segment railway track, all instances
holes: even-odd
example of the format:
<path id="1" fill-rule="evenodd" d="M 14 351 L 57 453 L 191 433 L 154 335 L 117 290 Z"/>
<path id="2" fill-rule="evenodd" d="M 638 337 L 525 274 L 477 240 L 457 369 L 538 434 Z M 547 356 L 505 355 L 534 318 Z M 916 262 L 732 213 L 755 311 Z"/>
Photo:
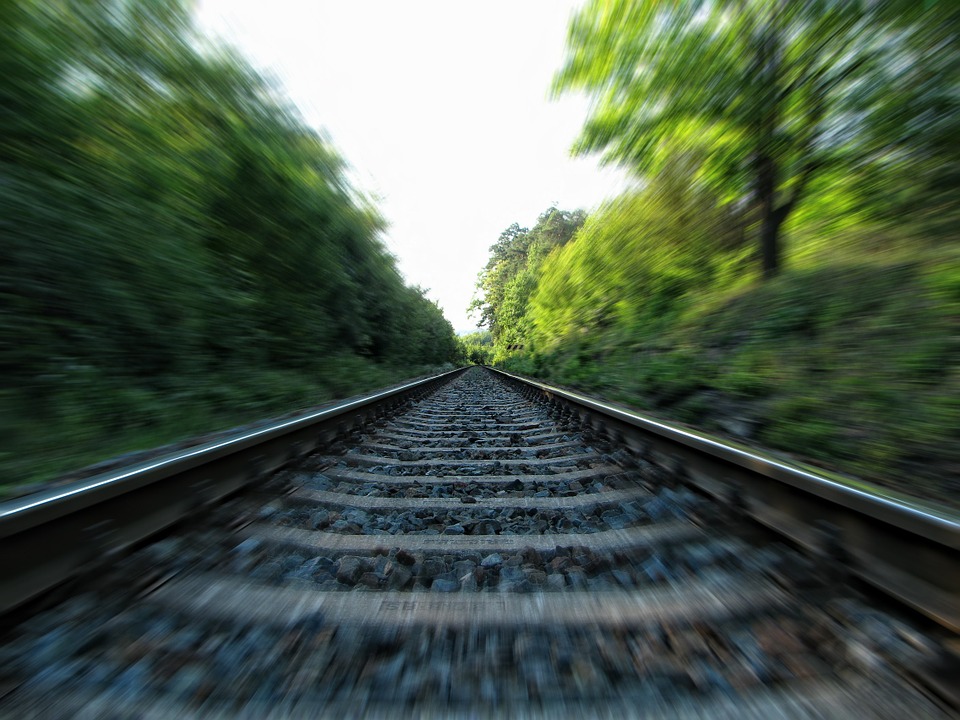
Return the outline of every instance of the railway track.
<path id="1" fill-rule="evenodd" d="M 316 420 L 339 428 L 333 443 L 319 437 L 315 424 L 292 425 L 289 432 L 310 437 L 317 450 L 268 431 L 261 440 L 280 444 L 270 452 L 248 438 L 235 444 L 254 454 L 222 471 L 178 468 L 204 502 L 174 512 L 188 517 L 151 543 L 141 539 L 173 521 L 164 514 L 145 512 L 140 535 L 94 517 L 77 523 L 109 532 L 89 533 L 110 561 L 89 560 L 81 577 L 38 613 L 22 601 L 54 583 L 33 578 L 28 560 L 11 561 L 18 588 L 8 592 L 12 612 L 0 658 L 0 717 L 567 717 L 953 717 L 948 682 L 937 682 L 951 634 L 877 601 L 831 553 L 811 554 L 773 536 L 759 524 L 775 503 L 735 497 L 719 501 L 695 463 L 677 463 L 648 439 L 630 444 L 611 415 L 604 426 L 518 380 L 478 368 L 433 382 L 431 393 L 412 400 L 402 393 L 387 399 L 400 406 L 374 423 L 342 422 L 343 415 Z M 52 520 L 28 522 L 23 514 L 56 516 L 56 500 L 28 499 L 0 514 L 12 528 L 4 548 L 28 546 L 23 533 L 50 531 Z M 949 594 L 933 593 L 926 613 L 950 625 Z M 103 492 L 106 481 L 93 481 L 88 493 Z M 241 468 L 249 463 L 259 470 L 259 481 Z M 78 513 L 104 505 L 91 499 Z M 890 581 L 887 566 L 874 585 Z"/>

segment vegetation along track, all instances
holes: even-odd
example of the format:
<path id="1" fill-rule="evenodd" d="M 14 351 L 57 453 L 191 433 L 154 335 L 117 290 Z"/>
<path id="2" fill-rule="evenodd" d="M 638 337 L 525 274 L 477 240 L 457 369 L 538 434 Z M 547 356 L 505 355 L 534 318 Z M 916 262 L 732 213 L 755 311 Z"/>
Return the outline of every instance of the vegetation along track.
<path id="1" fill-rule="evenodd" d="M 567 405 L 544 403 L 542 391 L 478 368 L 444 378 L 445 385 L 374 424 L 342 429 L 337 441 L 296 459 L 224 500 L 206 486 L 207 506 L 161 538 L 100 565 L 43 611 L 13 613 L 2 652 L 0 715 L 7 717 L 244 717 L 393 716 L 480 717 L 492 716 L 847 717 L 945 717 L 956 711 L 916 671 L 937 666 L 942 638 L 915 617 L 877 608 L 872 596 L 856 589 L 833 556 L 817 558 L 772 539 L 749 518 L 752 500 L 736 496 L 732 505 L 710 496 L 684 465 L 657 463 L 653 446 L 630 450 L 618 431 L 600 432 Z"/>

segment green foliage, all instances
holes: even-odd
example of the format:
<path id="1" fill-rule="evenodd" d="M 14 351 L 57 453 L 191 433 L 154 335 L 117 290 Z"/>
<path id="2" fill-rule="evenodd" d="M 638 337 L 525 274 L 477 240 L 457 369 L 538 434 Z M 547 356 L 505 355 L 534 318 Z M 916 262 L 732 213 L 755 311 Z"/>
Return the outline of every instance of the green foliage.
<path id="1" fill-rule="evenodd" d="M 557 91 L 584 91 L 593 98 L 593 107 L 576 148 L 580 152 L 605 151 L 604 157 L 650 177 L 684 157 L 697 163 L 695 177 L 743 212 L 745 221 L 757 219 L 765 273 L 774 274 L 780 267 L 782 227 L 819 176 L 841 167 L 845 183 L 856 179 L 862 209 L 891 218 L 909 208 L 954 205 L 959 166 L 956 91 L 960 77 L 960 50 L 948 39 L 956 36 L 960 11 L 946 3 L 931 3 L 924 12 L 903 3 L 786 2 L 766 0 L 663 3 L 652 0 L 595 0 L 582 9 L 570 26 L 567 57 L 554 85 Z M 891 204 L 888 182 L 893 176 L 902 181 Z"/>
<path id="2" fill-rule="evenodd" d="M 392 258 L 378 237 L 385 223 L 367 199 L 348 184 L 343 160 L 317 132 L 306 126 L 277 89 L 228 49 L 211 46 L 193 30 L 186 1 L 140 0 L 125 3 L 16 0 L 0 8 L 5 38 L 0 50 L 0 358 L 2 414 L 33 433 L 5 432 L 3 457 L 34 458 L 54 445 L 84 447 L 87 454 L 113 434 L 153 439 L 201 426 L 177 428 L 170 408 L 181 414 L 196 401 L 198 417 L 213 421 L 307 402 L 303 395 L 311 388 L 322 395 L 352 391 L 351 383 L 320 377 L 341 367 L 367 368 L 371 363 L 420 366 L 452 361 L 459 349 L 451 327 L 420 289 L 405 286 Z M 6 482 L 15 481 L 20 470 L 5 466 Z"/>
<path id="3" fill-rule="evenodd" d="M 960 434 L 960 334 L 957 326 L 956 251 L 944 249 L 922 260 L 840 264 L 827 254 L 815 268 L 788 271 L 772 281 L 731 290 L 702 288 L 692 302 L 667 325 L 653 323 L 634 329 L 615 325 L 563 338 L 535 364 L 510 362 L 511 368 L 664 414 L 669 418 L 727 432 L 734 424 L 751 428 L 751 440 L 894 485 L 906 492 L 955 501 L 957 495 L 945 480 L 960 459 L 954 439 Z"/>
<path id="4" fill-rule="evenodd" d="M 690 293 L 724 278 L 743 255 L 733 225 L 724 211 L 717 208 L 708 192 L 693 185 L 685 185 L 668 173 L 643 191 L 618 198 L 590 217 L 574 240 L 546 259 L 541 268 L 541 279 L 529 303 L 535 346 L 548 350 L 566 339 L 616 328 L 626 332 L 665 326 L 676 316 Z M 731 248 L 725 252 L 709 251 L 710 246 Z"/>
<path id="5" fill-rule="evenodd" d="M 494 351 L 492 334 L 488 331 L 479 331 L 464 335 L 459 338 L 460 346 L 460 357 L 463 362 L 481 365 L 487 365 L 492 364 Z"/>
<path id="6" fill-rule="evenodd" d="M 528 344 L 530 327 L 527 316 L 528 303 L 537 286 L 540 266 L 551 252 L 569 242 L 586 219 L 583 211 L 566 211 L 550 208 L 542 214 L 532 230 L 521 228 L 515 223 L 502 233 L 498 241 L 490 248 L 491 257 L 478 279 L 476 296 L 470 310 L 480 310 L 480 325 L 488 327 L 496 347 L 495 358 L 510 352 L 507 347 Z"/>

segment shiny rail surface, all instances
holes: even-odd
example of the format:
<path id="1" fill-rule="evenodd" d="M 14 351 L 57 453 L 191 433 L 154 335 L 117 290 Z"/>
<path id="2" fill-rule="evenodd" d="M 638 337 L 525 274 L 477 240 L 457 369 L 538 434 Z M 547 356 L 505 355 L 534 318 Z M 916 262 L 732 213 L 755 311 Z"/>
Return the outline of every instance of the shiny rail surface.
<path id="1" fill-rule="evenodd" d="M 115 553 L 207 508 L 286 463 L 308 453 L 350 429 L 380 417 L 464 372 L 460 369 L 333 405 L 329 408 L 240 433 L 119 470 L 108 472 L 58 488 L 0 503 L 0 578 L 0 612 L 7 611 L 97 563 L 102 556 Z"/>
<path id="2" fill-rule="evenodd" d="M 463 369 L 0 507 L 4 608 L 12 608 L 0 654 L 0 717 L 611 717 L 954 717 L 946 649 L 956 636 L 914 615 L 878 605 L 852 578 L 859 575 L 951 628 L 952 579 L 931 577 L 956 560 L 956 525 L 950 517 L 844 486 L 841 482 L 575 394 L 496 371 Z M 915 552 L 915 563 L 900 560 L 901 543 Z M 905 576 L 924 592 L 897 584 Z"/>

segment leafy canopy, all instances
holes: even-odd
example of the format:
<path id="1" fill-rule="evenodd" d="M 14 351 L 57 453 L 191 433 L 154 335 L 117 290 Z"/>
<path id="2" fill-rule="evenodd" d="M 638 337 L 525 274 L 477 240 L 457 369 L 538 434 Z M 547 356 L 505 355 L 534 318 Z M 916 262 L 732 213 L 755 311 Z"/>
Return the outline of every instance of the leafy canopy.
<path id="1" fill-rule="evenodd" d="M 861 110 L 868 102 L 884 50 L 892 40 L 885 25 L 862 4 L 829 0 L 790 2 L 770 0 L 707 0 L 669 3 L 652 0 L 593 0 L 572 20 L 566 60 L 555 80 L 555 91 L 586 91 L 593 100 L 592 110 L 575 148 L 579 153 L 602 151 L 606 161 L 620 163 L 647 177 L 661 171 L 680 153 L 700 159 L 695 178 L 708 184 L 725 200 L 757 205 L 762 223 L 765 269 L 774 273 L 779 267 L 778 231 L 801 199 L 815 173 L 850 148 L 845 143 L 864 123 Z"/>

